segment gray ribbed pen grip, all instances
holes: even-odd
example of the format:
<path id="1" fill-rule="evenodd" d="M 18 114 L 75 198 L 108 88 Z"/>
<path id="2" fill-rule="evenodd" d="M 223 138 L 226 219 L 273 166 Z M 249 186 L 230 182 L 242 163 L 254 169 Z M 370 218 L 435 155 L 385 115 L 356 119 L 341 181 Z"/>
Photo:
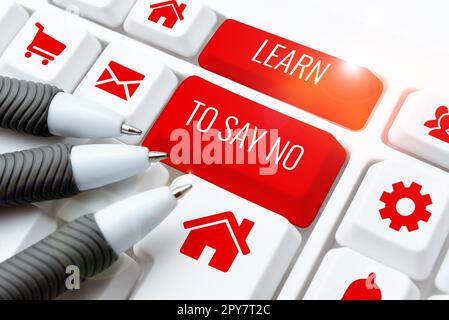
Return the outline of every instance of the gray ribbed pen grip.
<path id="1" fill-rule="evenodd" d="M 50 104 L 56 94 L 62 91 L 56 87 L 46 84 L 37 83 L 0 76 L 0 127 L 16 130 L 16 131 L 31 134 L 37 136 L 52 136 L 48 129 L 47 120 Z"/>
<path id="2" fill-rule="evenodd" d="M 75 182 L 72 170 L 70 158 L 70 153 L 73 146 L 61 144 L 12 153 L 0 155 L 0 207 L 7 207 L 49 200 L 54 200 L 69 197 L 80 192 Z"/>
<path id="3" fill-rule="evenodd" d="M 93 215 L 88 215 L 66 225 L 48 237 L 10 259 L 0 264 L 0 300 L 43 300 L 54 299 L 67 290 L 66 281 L 70 274 L 66 274 L 66 267 L 73 266 L 79 268 L 81 277 L 80 282 L 92 277 L 107 269 L 119 258 L 105 239 L 95 220 Z"/>

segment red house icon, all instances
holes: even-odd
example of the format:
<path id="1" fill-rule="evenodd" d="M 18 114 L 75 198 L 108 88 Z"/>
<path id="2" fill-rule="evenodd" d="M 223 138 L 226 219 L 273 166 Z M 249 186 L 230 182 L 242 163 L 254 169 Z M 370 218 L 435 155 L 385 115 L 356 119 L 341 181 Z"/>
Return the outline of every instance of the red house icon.
<path id="1" fill-rule="evenodd" d="M 184 11 L 187 6 L 186 4 L 178 4 L 176 0 L 169 0 L 171 1 L 166 1 L 154 4 L 149 7 L 153 10 L 152 11 L 148 19 L 153 22 L 158 23 L 163 17 L 165 20 L 163 26 L 168 27 L 166 28 L 172 29 L 178 21 L 182 21 L 184 19 L 183 14 Z"/>
<path id="2" fill-rule="evenodd" d="M 216 250 L 208 266 L 210 266 L 223 272 L 228 272 L 240 251 L 244 255 L 250 254 L 250 250 L 246 242 L 246 239 L 255 223 L 245 218 L 239 226 L 233 212 L 226 212 L 189 221 L 184 223 L 184 228 L 191 230 L 180 251 L 181 253 L 194 259 L 198 260 L 206 247 L 210 247 Z"/>

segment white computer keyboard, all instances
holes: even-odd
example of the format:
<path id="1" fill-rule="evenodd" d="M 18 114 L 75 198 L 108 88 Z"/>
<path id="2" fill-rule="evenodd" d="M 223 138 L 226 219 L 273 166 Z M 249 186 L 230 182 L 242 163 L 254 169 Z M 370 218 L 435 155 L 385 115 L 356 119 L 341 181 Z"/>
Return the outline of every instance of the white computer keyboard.
<path id="1" fill-rule="evenodd" d="M 174 2 L 137 0 L 2 0 L 0 4 L 0 74 L 52 83 L 68 91 L 87 97 L 123 113 L 133 124 L 148 132 L 182 81 L 195 76 L 333 135 L 349 154 L 343 167 L 312 225 L 300 229 L 283 217 L 255 203 L 264 201 L 252 193 L 236 194 L 230 192 L 217 180 L 187 175 L 163 165 L 153 166 L 148 172 L 123 182 L 65 200 L 43 203 L 31 207 L 0 210 L 0 262 L 55 230 L 59 224 L 100 209 L 115 201 L 161 185 L 193 183 L 194 190 L 162 225 L 121 258 L 112 269 L 86 283 L 80 291 L 67 292 L 61 299 L 406 299 L 449 298 L 449 244 L 446 240 L 449 228 L 449 149 L 448 70 L 447 18 L 438 16 L 449 9 L 444 1 L 432 1 L 424 7 L 419 1 L 378 1 L 368 4 L 352 0 L 339 1 L 257 0 L 186 0 L 176 2 L 176 17 L 161 20 L 157 9 Z M 334 119 L 327 120 L 269 96 L 200 67 L 197 55 L 226 19 L 233 19 L 367 68 L 383 81 L 383 94 L 363 130 L 352 131 Z M 0 153 L 59 142 L 89 143 L 94 141 L 70 141 L 58 138 L 42 139 L 0 130 Z M 108 143 L 158 143 L 134 137 Z M 177 121 L 176 112 L 162 114 L 164 124 Z M 265 198 L 263 180 L 256 181 L 255 190 Z M 47 42 L 44 35 L 51 35 L 51 46 L 42 52 L 42 41 Z M 213 237 L 215 250 L 201 239 Z M 211 232 L 197 227 L 205 225 L 217 226 Z M 170 32 L 179 21 L 186 22 L 175 32 Z M 192 91 L 199 82 L 194 78 L 189 87 Z M 159 124 L 154 130 L 163 135 Z M 297 226 L 310 221 L 295 221 Z"/>

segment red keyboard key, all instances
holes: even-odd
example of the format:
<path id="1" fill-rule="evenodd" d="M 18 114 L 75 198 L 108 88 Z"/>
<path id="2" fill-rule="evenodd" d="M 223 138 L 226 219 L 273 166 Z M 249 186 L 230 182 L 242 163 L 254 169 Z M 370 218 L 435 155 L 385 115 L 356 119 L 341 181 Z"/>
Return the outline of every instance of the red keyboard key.
<path id="1" fill-rule="evenodd" d="M 151 149 L 169 153 L 170 157 L 167 164 L 185 173 L 192 173 L 206 180 L 240 196 L 288 218 L 292 223 L 301 227 L 307 227 L 312 223 L 345 161 L 346 153 L 344 149 L 331 134 L 289 117 L 224 89 L 198 77 L 190 77 L 182 83 L 152 128 L 143 144 Z"/>
<path id="2" fill-rule="evenodd" d="M 202 67 L 259 91 L 353 130 L 358 130 L 363 128 L 380 98 L 383 91 L 383 84 L 374 74 L 367 69 L 352 65 L 340 59 L 233 20 L 227 20 L 221 26 L 207 45 L 199 58 L 199 62 Z"/>

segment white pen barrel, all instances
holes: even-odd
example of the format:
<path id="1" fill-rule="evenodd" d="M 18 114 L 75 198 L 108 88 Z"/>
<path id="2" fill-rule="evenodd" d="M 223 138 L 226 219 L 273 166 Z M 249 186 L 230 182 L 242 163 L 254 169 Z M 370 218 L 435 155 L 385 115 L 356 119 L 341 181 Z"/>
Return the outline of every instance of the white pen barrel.
<path id="1" fill-rule="evenodd" d="M 47 121 L 49 130 L 52 135 L 77 138 L 115 138 L 122 136 L 121 129 L 125 120 L 123 116 L 107 108 L 85 98 L 78 96 L 60 92 L 53 99 L 49 107 Z"/>
<path id="2" fill-rule="evenodd" d="M 129 178 L 148 169 L 151 165 L 148 158 L 149 154 L 149 150 L 144 147 L 133 146 L 117 144 L 118 145 L 94 145 L 76 146 L 72 148 L 71 155 L 71 165 L 75 181 L 80 191 L 84 191 L 104 186 Z"/>
<path id="3" fill-rule="evenodd" d="M 95 145 L 75 146 L 60 144 L 0 155 L 0 203 L 0 207 L 14 206 L 43 201 L 60 199 L 72 196 L 80 192 L 97 188 L 126 179 L 146 170 L 150 167 L 149 150 L 144 147 L 121 145 Z"/>
<path id="4" fill-rule="evenodd" d="M 65 285 L 67 275 L 66 268 L 73 265 L 79 268 L 82 281 L 95 276 L 107 269 L 118 259 L 119 254 L 130 248 L 148 234 L 168 216 L 177 205 L 177 200 L 168 187 L 164 187 L 143 193 L 117 203 L 93 215 L 87 215 L 67 224 L 46 238 L 18 254 L 0 264 L 0 300 L 33 300 L 52 299 L 57 297 L 68 289 Z"/>
<path id="5" fill-rule="evenodd" d="M 168 187 L 161 188 L 142 193 L 128 199 L 124 200 L 98 212 L 94 216 L 97 224 L 103 235 L 115 253 L 119 254 L 124 252 L 142 239 L 161 223 L 177 205 L 177 201 Z"/>
<path id="6" fill-rule="evenodd" d="M 65 225 L 44 239 L 7 260 L 0 263 L 0 300 L 44 300 L 53 299 L 67 291 L 66 280 L 68 275 L 66 272 L 68 267 L 78 267 L 81 282 L 93 277 L 104 271 L 114 264 L 119 258 L 104 238 L 95 221 L 93 215 L 87 215 Z"/>

